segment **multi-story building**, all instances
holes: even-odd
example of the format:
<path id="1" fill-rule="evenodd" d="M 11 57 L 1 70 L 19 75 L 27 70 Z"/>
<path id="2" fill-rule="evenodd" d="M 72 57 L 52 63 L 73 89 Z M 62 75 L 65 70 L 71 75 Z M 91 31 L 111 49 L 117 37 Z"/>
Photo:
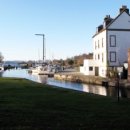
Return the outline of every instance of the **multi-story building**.
<path id="1" fill-rule="evenodd" d="M 80 72 L 84 73 L 86 75 L 92 75 L 106 77 L 108 68 L 115 68 L 121 66 L 123 66 L 123 63 L 127 61 L 128 57 L 127 55 L 128 53 L 128 48 L 130 48 L 130 18 L 129 9 L 126 7 L 128 6 L 122 6 L 119 10 L 119 14 L 114 19 L 109 16 L 111 15 L 106 15 L 106 17 L 104 19 L 103 24 L 102 24 L 99 26 L 97 28 L 96 34 L 92 37 L 93 41 L 93 60 L 84 60 L 84 64 L 83 67 L 80 67 Z"/>

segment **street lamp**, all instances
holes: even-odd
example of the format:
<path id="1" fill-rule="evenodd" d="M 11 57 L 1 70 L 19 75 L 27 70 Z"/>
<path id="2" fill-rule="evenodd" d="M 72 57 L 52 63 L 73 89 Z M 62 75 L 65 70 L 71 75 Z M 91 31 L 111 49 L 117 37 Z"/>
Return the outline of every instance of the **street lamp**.
<path id="1" fill-rule="evenodd" d="M 44 39 L 45 35 L 43 34 L 35 34 L 35 35 L 44 37 L 43 38 L 43 63 L 44 61 L 45 55 L 44 52 L 45 54 L 44 43 Z"/>
<path id="2" fill-rule="evenodd" d="M 120 89 L 120 84 L 121 76 L 123 71 L 123 67 L 117 67 L 118 76 L 117 79 L 117 93 L 118 103 L 119 101 L 120 93 L 119 95 Z"/>

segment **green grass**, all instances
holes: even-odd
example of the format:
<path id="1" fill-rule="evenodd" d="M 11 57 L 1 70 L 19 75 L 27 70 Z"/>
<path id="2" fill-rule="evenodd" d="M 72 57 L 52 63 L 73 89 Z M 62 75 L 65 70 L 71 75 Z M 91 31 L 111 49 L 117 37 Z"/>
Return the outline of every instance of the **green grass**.
<path id="1" fill-rule="evenodd" d="M 61 88 L 57 88 L 47 85 L 40 84 L 23 79 L 4 78 L 0 78 L 0 130 L 96 130 L 126 130 L 130 129 L 130 99 L 122 99 L 118 103 L 116 98 L 99 96 L 97 95 L 89 94 L 65 89 Z"/>

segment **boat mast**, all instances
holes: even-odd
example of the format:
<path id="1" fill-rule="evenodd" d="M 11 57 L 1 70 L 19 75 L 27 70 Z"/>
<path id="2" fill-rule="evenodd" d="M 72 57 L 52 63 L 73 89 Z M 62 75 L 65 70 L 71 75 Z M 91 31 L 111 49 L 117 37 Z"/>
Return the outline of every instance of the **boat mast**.
<path id="1" fill-rule="evenodd" d="M 45 42 L 44 44 L 45 35 L 43 34 L 35 34 L 35 35 L 44 37 L 43 38 L 43 63 L 45 59 L 45 44 L 44 46 Z"/>

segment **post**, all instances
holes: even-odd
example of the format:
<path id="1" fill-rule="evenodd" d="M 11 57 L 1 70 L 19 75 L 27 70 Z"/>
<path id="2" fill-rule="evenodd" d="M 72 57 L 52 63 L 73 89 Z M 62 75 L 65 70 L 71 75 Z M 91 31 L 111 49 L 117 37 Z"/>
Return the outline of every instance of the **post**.
<path id="1" fill-rule="evenodd" d="M 117 80 L 117 97 L 119 103 L 119 86 L 120 88 L 119 82 L 120 76 Z"/>
<path id="2" fill-rule="evenodd" d="M 128 50 L 128 78 L 127 78 L 130 83 L 130 47 Z"/>
<path id="3" fill-rule="evenodd" d="M 120 83 L 122 70 L 121 69 L 117 71 L 120 71 L 118 72 L 117 85 L 117 93 L 118 103 L 120 99 L 119 91 L 120 93 Z"/>

